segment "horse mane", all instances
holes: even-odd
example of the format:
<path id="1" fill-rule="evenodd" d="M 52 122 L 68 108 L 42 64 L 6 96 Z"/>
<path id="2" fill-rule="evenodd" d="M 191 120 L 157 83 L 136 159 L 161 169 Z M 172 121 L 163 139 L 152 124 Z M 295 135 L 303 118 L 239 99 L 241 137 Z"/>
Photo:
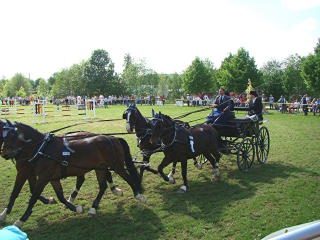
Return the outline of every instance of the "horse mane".
<path id="1" fill-rule="evenodd" d="M 40 137 L 41 135 L 41 138 L 44 134 L 36 129 L 32 127 L 29 125 L 19 122 L 15 122 L 16 127 L 21 131 L 23 132 L 23 134 L 28 136 L 29 137 L 35 137 L 36 135 Z"/>

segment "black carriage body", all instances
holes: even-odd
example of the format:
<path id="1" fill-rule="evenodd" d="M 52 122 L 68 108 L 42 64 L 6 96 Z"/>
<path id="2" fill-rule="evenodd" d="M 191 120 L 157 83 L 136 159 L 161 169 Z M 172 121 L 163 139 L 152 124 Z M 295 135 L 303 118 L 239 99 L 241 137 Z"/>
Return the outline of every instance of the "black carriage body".
<path id="1" fill-rule="evenodd" d="M 234 118 L 225 125 L 214 124 L 213 126 L 214 126 L 220 135 L 220 136 L 225 137 L 233 137 L 238 138 L 251 137 L 256 136 L 259 130 L 259 122 L 257 121 L 253 121 L 249 118 Z"/>
<path id="2" fill-rule="evenodd" d="M 266 163 L 268 156 L 270 144 L 270 138 L 268 128 L 259 126 L 264 122 L 260 122 L 255 118 L 235 118 L 224 125 L 214 124 L 212 125 L 218 132 L 222 139 L 223 144 L 225 148 L 223 152 L 225 154 L 232 154 L 237 155 L 237 163 L 240 170 L 244 171 L 248 171 L 251 167 L 256 156 L 259 163 Z"/>

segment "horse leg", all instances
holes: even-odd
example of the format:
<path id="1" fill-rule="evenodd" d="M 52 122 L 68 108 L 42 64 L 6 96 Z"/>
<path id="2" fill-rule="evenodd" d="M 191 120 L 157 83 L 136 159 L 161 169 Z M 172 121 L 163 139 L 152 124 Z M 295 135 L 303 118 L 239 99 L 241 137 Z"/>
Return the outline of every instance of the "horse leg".
<path id="1" fill-rule="evenodd" d="M 173 176 L 175 174 L 176 170 L 176 166 L 177 162 L 173 162 L 171 171 L 168 175 L 167 177 L 169 178 L 169 182 L 173 184 L 175 184 L 175 180 Z"/>
<path id="2" fill-rule="evenodd" d="M 171 175 L 172 179 L 170 181 L 170 178 L 166 175 L 164 174 L 163 169 L 167 166 L 172 162 L 169 158 L 168 156 L 165 156 L 162 161 L 158 167 L 158 171 L 160 175 L 165 181 L 173 183 L 175 182 L 172 176 Z"/>
<path id="3" fill-rule="evenodd" d="M 8 205 L 0 215 L 0 222 L 1 222 L 5 220 L 7 215 L 10 214 L 14 205 L 15 201 L 19 194 L 22 188 L 28 177 L 26 173 L 19 171 L 18 170 L 16 177 L 14 186 L 10 196 Z M 32 194 L 32 191 L 31 192 Z"/>
<path id="4" fill-rule="evenodd" d="M 218 152 L 213 156 L 217 157 L 215 158 L 210 154 L 212 153 L 204 153 L 204 156 L 208 159 L 212 166 L 213 170 L 213 175 L 211 180 L 214 181 L 218 180 L 220 176 L 219 164 L 218 162 L 220 157 L 220 153 Z"/>
<path id="5" fill-rule="evenodd" d="M 104 194 L 107 188 L 107 179 L 105 173 L 106 172 L 100 171 L 95 171 L 99 186 L 99 192 L 96 198 L 93 203 L 91 208 L 89 209 L 88 214 L 92 216 L 96 214 L 96 210 L 97 210 L 102 197 Z"/>
<path id="6" fill-rule="evenodd" d="M 112 175 L 110 171 L 108 169 L 106 172 L 106 179 L 109 184 L 111 190 L 113 194 L 120 196 L 123 196 L 123 192 L 122 189 L 118 188 L 113 182 Z"/>
<path id="7" fill-rule="evenodd" d="M 149 164 L 150 156 L 152 155 L 147 154 L 149 155 L 143 155 L 143 163 L 140 169 L 140 178 L 142 182 L 142 180 L 143 174 L 145 170 L 146 170 L 154 174 L 158 174 L 158 171 L 154 169 L 151 168 Z"/>
<path id="8" fill-rule="evenodd" d="M 32 194 L 35 185 L 36 183 L 36 176 L 34 174 L 30 174 L 28 180 L 30 191 Z M 57 203 L 55 199 L 52 197 L 50 197 L 48 198 L 40 195 L 39 198 L 40 201 L 45 204 L 53 204 Z"/>
<path id="9" fill-rule="evenodd" d="M 180 193 L 185 193 L 189 187 L 188 188 L 187 173 L 187 160 L 182 160 L 181 163 L 181 172 L 183 180 L 184 185 L 181 186 L 178 191 Z"/>
<path id="10" fill-rule="evenodd" d="M 77 207 L 70 202 L 66 200 L 66 198 L 64 196 L 63 189 L 60 180 L 55 180 L 50 182 L 60 202 L 64 204 L 66 207 L 72 211 L 79 213 L 82 213 L 83 211 L 83 210 L 82 206 L 77 206 Z"/>
<path id="11" fill-rule="evenodd" d="M 24 222 L 29 218 L 32 213 L 32 210 L 39 197 L 43 191 L 48 182 L 46 179 L 46 181 L 42 180 L 43 181 L 38 180 L 34 188 L 34 190 L 30 199 L 29 200 L 28 206 L 26 210 L 20 219 L 15 222 L 14 225 L 20 228 L 21 228 Z"/>
<path id="12" fill-rule="evenodd" d="M 132 178 L 124 168 L 119 168 L 115 169 L 115 172 L 125 180 L 130 186 L 133 192 L 135 198 L 140 201 L 142 202 L 146 202 L 146 197 L 141 194 L 141 190 L 140 187 L 135 184 L 133 179 Z"/>
<path id="13" fill-rule="evenodd" d="M 83 174 L 82 176 L 77 176 L 76 182 L 76 186 L 72 193 L 71 194 L 68 199 L 68 202 L 73 203 L 73 202 L 78 194 L 79 190 L 80 192 L 81 185 L 82 187 L 84 180 L 85 182 L 85 178 Z"/>

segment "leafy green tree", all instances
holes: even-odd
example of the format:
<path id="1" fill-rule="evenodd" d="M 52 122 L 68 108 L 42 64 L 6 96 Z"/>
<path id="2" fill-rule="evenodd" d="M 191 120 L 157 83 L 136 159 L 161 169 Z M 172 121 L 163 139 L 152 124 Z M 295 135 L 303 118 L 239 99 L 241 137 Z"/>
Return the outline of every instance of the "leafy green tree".
<path id="1" fill-rule="evenodd" d="M 260 70 L 262 74 L 262 80 L 261 91 L 266 94 L 268 95 L 272 94 L 277 100 L 284 92 L 283 88 L 283 74 L 284 76 L 283 64 L 280 62 L 275 60 L 271 60 L 264 64 Z"/>
<path id="2" fill-rule="evenodd" d="M 22 87 L 16 92 L 15 96 L 24 97 L 28 96 L 27 95 L 27 93 L 26 93 L 24 88 Z"/>
<path id="3" fill-rule="evenodd" d="M 260 86 L 261 81 L 260 80 L 260 74 L 257 68 L 254 58 L 250 56 L 248 52 L 244 48 L 240 48 L 237 53 L 238 54 L 233 55 L 231 54 L 223 60 L 222 64 L 217 72 L 217 81 L 220 86 L 225 88 L 231 91 L 234 91 L 239 93 L 245 91 L 247 85 L 248 79 L 251 79 L 253 86 Z"/>
<path id="4" fill-rule="evenodd" d="M 114 69 L 114 65 L 109 56 L 108 52 L 102 49 L 99 49 L 94 51 L 91 57 L 85 67 L 84 72 L 84 76 L 85 78 L 87 95 L 91 96 L 94 95 L 104 94 L 105 95 L 114 94 L 117 87 L 116 85 L 116 81 Z"/>
<path id="5" fill-rule="evenodd" d="M 27 94 L 29 96 L 33 91 L 32 86 L 30 80 L 20 73 L 17 73 L 10 79 L 6 86 L 7 96 L 14 97 L 12 96 L 16 96 L 16 92 L 18 92 L 21 88 L 22 87 Z"/>
<path id="6" fill-rule="evenodd" d="M 126 92 L 133 95 L 138 96 L 145 96 L 150 95 L 154 96 L 157 92 L 157 88 L 159 81 L 159 77 L 157 73 L 151 69 L 148 69 L 144 61 L 141 61 L 137 63 L 135 61 L 129 54 L 126 54 L 124 58 L 124 69 L 121 75 L 121 78 L 127 90 Z"/>
<path id="7" fill-rule="evenodd" d="M 314 95 L 320 95 L 320 40 L 319 38 L 317 45 L 314 50 L 314 54 L 311 54 L 304 59 L 302 65 L 302 76 L 307 86 L 309 92 Z"/>
<path id="8" fill-rule="evenodd" d="M 291 98 L 295 98 L 300 95 L 304 94 L 306 87 L 304 83 L 304 81 L 302 77 L 301 72 L 302 57 L 301 57 L 297 54 L 288 57 L 284 62 L 283 83 L 283 88 L 285 92 L 285 94 Z"/>
<path id="9" fill-rule="evenodd" d="M 5 91 L 5 87 L 8 81 L 9 80 L 3 79 L 1 79 L 0 82 L 0 97 L 6 97 L 7 95 L 7 93 Z"/>
<path id="10" fill-rule="evenodd" d="M 54 97 L 59 98 L 64 98 L 64 97 L 72 95 L 72 91 L 70 87 L 70 83 L 68 75 L 68 69 L 64 69 L 59 72 L 55 73 L 54 73 L 53 77 L 55 78 L 55 82 L 53 86 L 52 87 L 52 93 Z"/>
<path id="11" fill-rule="evenodd" d="M 166 99 L 168 96 L 169 90 L 168 81 L 169 81 L 167 76 L 162 75 L 161 77 L 160 75 L 160 80 L 158 86 L 158 95 L 160 96 L 164 96 Z"/>
<path id="12" fill-rule="evenodd" d="M 169 97 L 174 100 L 175 99 L 180 99 L 180 98 L 184 93 L 184 91 L 182 87 L 182 76 L 177 73 L 175 73 L 168 76 L 168 84 L 170 95 Z"/>
<path id="13" fill-rule="evenodd" d="M 39 81 L 36 88 L 36 95 L 41 98 L 45 98 L 49 96 L 49 84 L 43 79 L 39 79 Z"/>
<path id="14" fill-rule="evenodd" d="M 200 58 L 196 57 L 193 61 L 191 65 L 187 68 L 183 75 L 183 87 L 185 91 L 192 94 L 205 93 L 212 88 L 213 85 L 212 76 L 207 66 L 204 61 L 201 61 Z"/>

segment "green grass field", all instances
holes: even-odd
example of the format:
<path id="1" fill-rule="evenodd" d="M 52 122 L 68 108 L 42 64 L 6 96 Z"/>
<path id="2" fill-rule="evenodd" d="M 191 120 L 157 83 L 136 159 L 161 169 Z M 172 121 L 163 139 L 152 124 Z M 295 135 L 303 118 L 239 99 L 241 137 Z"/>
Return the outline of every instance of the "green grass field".
<path id="1" fill-rule="evenodd" d="M 53 205 L 45 205 L 39 202 L 34 206 L 33 213 L 23 228 L 31 240 L 70 240 L 95 239 L 99 240 L 114 239 L 121 240 L 138 239 L 142 240 L 159 239 L 259 239 L 281 228 L 313 221 L 319 219 L 320 191 L 320 117 L 309 114 L 306 118 L 301 114 L 281 114 L 274 111 L 263 117 L 269 121 L 266 125 L 270 131 L 271 143 L 269 158 L 267 164 L 261 165 L 256 162 L 248 173 L 243 173 L 238 169 L 235 155 L 224 155 L 220 162 L 221 180 L 211 183 L 211 168 L 207 163 L 202 170 L 196 169 L 190 160 L 188 167 L 189 193 L 181 194 L 176 192 L 182 181 L 179 164 L 175 177 L 177 182 L 174 186 L 165 182 L 159 177 L 146 172 L 143 181 L 147 203 L 143 204 L 136 201 L 128 185 L 115 174 L 113 179 L 124 191 L 124 197 L 115 196 L 108 190 L 101 202 L 97 215 L 90 218 L 86 213 L 99 190 L 94 173 L 89 173 L 75 203 L 84 206 L 85 213 L 77 214 L 68 210 L 60 203 Z M 84 122 L 88 123 L 66 129 L 58 133 L 76 130 L 83 130 L 99 133 L 125 132 L 125 120 L 92 122 L 81 117 L 48 117 L 46 123 L 32 125 L 32 117 L 24 115 L 9 115 L 0 117 L 27 123 L 43 132 L 48 132 L 65 126 Z M 12 189 L 16 173 L 14 164 L 1 158 L 0 171 L 0 211 L 6 207 Z M 4 227 L 19 219 L 26 208 L 30 194 L 26 184 L 16 201 L 12 212 L 0 226 Z M 112 106 L 106 109 L 97 109 L 97 118 L 93 121 L 101 119 L 121 119 L 125 106 Z M 170 105 L 154 108 L 173 117 L 178 116 L 199 108 L 178 107 Z M 75 178 L 71 177 L 62 181 L 66 197 L 74 189 Z M 202 122 L 209 111 L 192 114 L 181 120 L 190 121 L 200 118 L 191 125 Z M 128 141 L 133 157 L 138 152 L 135 135 L 122 135 Z M 163 157 L 162 152 L 152 155 L 151 163 L 155 168 Z M 151 115 L 151 106 L 137 106 L 146 117 Z M 43 194 L 47 196 L 55 196 L 51 186 L 47 186 Z M 243 116 L 244 112 L 236 115 Z M 165 169 L 168 173 L 170 168 Z"/>

